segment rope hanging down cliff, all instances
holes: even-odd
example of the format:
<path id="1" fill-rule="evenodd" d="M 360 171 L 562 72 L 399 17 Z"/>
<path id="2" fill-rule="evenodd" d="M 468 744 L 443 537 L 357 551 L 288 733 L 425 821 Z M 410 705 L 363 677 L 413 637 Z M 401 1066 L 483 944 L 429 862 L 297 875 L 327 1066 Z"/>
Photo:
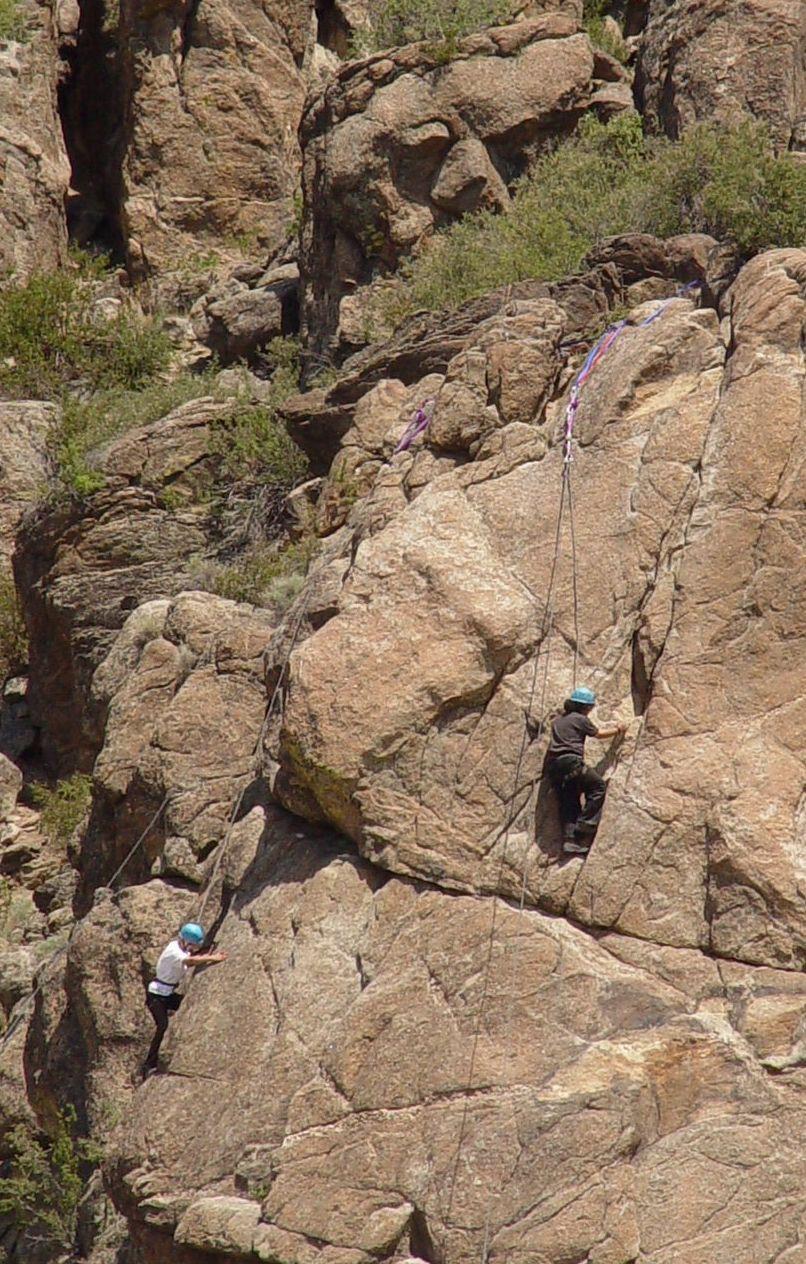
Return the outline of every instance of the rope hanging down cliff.
<path id="1" fill-rule="evenodd" d="M 554 618 L 552 604 L 561 548 L 563 519 L 566 501 L 568 505 L 571 564 L 573 620 L 573 684 L 575 688 L 580 649 L 577 562 L 571 473 L 575 426 L 582 390 L 598 364 L 625 330 L 644 328 L 657 320 L 675 299 L 700 286 L 700 281 L 693 281 L 678 289 L 674 296 L 663 301 L 648 317 L 634 325 L 623 319 L 608 327 L 588 353 L 572 385 L 565 415 L 562 441 L 563 457 L 559 503 L 555 529 L 552 561 L 542 624 L 538 640 L 526 712 L 526 723 L 515 768 L 510 806 L 515 802 L 521 792 L 520 777 L 526 751 L 531 742 L 541 740 L 545 730 L 545 709 Z M 482 988 L 472 1039 L 469 1067 L 445 1221 L 446 1229 L 450 1223 L 462 1151 L 467 1131 L 470 1095 L 473 1089 L 477 1054 L 488 996 L 502 881 L 508 856 L 510 834 L 514 821 L 531 801 L 531 792 L 527 802 L 516 814 L 508 810 L 492 904 L 490 927 L 487 940 Z M 544 668 L 537 731 L 530 733 L 528 724 L 536 692 L 540 654 L 545 644 Z M 491 1192 L 487 1202 L 481 1264 L 488 1264 L 491 1209 L 495 1197 Z M 525 856 L 521 877 L 518 911 L 522 913 L 525 906 L 529 860 Z"/>

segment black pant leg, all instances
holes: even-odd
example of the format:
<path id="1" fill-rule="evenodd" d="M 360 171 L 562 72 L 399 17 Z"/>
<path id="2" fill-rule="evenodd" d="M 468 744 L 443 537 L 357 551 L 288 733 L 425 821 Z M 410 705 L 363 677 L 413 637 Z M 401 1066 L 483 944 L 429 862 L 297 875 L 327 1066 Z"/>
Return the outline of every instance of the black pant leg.
<path id="1" fill-rule="evenodd" d="M 571 755 L 562 755 L 550 761 L 547 767 L 548 776 L 557 794 L 561 825 L 566 829 L 574 826 L 580 811 L 580 787 L 576 775 L 582 768 L 581 760 Z"/>
<path id="2" fill-rule="evenodd" d="M 166 997 L 151 993 L 147 993 L 146 1000 L 147 1006 L 155 1022 L 156 1030 L 147 1054 L 144 1066 L 144 1071 L 157 1067 L 159 1050 L 167 1028 L 170 1014 L 178 1008 L 182 998 L 175 994 Z"/>
<path id="3" fill-rule="evenodd" d="M 578 774 L 571 774 L 564 779 L 558 789 L 560 814 L 561 822 L 564 828 L 574 826 L 579 818 L 581 807 L 580 793 L 581 789 L 580 780 Z"/>
<path id="4" fill-rule="evenodd" d="M 585 766 L 575 778 L 576 789 L 584 794 L 585 803 L 577 822 L 578 829 L 583 829 L 587 832 L 594 832 L 599 824 L 607 790 L 607 782 L 590 768 Z"/>

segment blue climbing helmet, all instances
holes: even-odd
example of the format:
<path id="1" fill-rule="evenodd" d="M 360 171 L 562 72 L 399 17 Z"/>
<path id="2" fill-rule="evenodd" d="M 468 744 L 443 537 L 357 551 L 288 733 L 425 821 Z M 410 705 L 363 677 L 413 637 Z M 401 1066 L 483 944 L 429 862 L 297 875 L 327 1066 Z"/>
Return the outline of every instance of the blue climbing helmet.
<path id="1" fill-rule="evenodd" d="M 590 706 L 595 705 L 596 697 L 595 692 L 586 687 L 579 687 L 574 689 L 568 700 L 572 702 Z"/>
<path id="2" fill-rule="evenodd" d="M 188 943 L 198 946 L 204 943 L 205 933 L 202 927 L 196 923 L 189 922 L 183 925 L 180 929 L 179 935 L 181 939 Z"/>

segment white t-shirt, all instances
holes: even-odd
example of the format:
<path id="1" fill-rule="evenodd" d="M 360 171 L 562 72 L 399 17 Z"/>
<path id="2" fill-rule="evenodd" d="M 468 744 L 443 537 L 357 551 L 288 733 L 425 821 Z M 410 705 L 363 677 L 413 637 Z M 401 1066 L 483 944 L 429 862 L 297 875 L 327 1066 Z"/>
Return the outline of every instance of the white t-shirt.
<path id="1" fill-rule="evenodd" d="M 163 951 L 157 963 L 155 979 L 150 982 L 148 988 L 149 992 L 157 995 L 166 996 L 171 995 L 183 978 L 186 960 L 191 955 L 189 951 L 182 947 L 178 940 L 172 940 Z"/>

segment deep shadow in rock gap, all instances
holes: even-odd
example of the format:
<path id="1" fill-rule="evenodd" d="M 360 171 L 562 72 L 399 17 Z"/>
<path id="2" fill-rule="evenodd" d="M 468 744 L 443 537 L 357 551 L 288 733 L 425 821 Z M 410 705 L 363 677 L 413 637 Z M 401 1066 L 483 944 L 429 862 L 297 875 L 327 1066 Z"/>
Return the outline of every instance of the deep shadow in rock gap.
<path id="1" fill-rule="evenodd" d="M 123 95 L 112 0 L 80 0 L 80 14 L 76 35 L 62 41 L 60 52 L 63 67 L 58 88 L 58 109 L 71 170 L 70 190 L 66 207 L 68 234 L 72 243 L 87 250 L 108 255 L 113 263 L 122 263 L 125 257 L 124 240 L 119 215 L 121 196 L 121 141 L 123 134 Z"/>

